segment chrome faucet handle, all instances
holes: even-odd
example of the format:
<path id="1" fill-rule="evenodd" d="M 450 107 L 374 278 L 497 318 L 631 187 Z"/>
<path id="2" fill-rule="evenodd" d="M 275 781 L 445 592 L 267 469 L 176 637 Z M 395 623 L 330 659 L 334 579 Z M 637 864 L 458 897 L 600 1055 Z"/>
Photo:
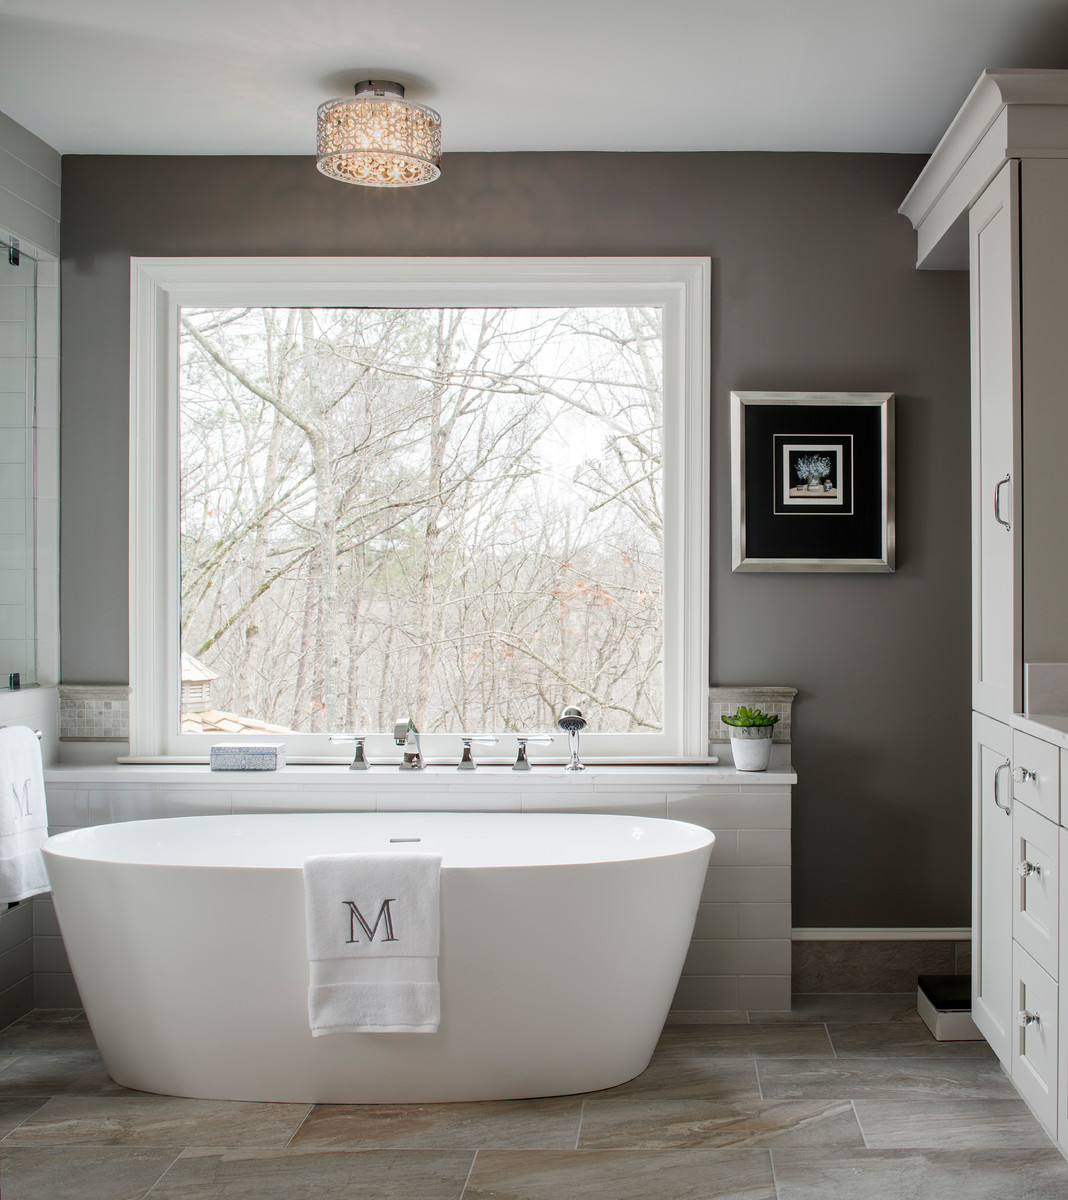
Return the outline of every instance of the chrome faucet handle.
<path id="1" fill-rule="evenodd" d="M 458 770 L 475 770 L 477 765 L 472 756 L 472 745 L 476 743 L 489 745 L 497 744 L 499 738 L 491 736 L 462 736 L 462 752 L 458 766 Z"/>
<path id="2" fill-rule="evenodd" d="M 396 720 L 394 727 L 393 736 L 396 744 L 405 748 L 400 765 L 401 770 L 421 770 L 426 766 L 422 755 L 418 731 L 410 718 Z"/>
<path id="3" fill-rule="evenodd" d="M 332 743 L 351 741 L 355 741 L 353 760 L 348 770 L 365 770 L 369 768 L 369 764 L 365 756 L 364 744 L 367 734 L 354 734 L 344 735 L 331 735 L 329 739 Z"/>
<path id="4" fill-rule="evenodd" d="M 532 768 L 527 755 L 527 744 L 546 744 L 551 743 L 556 739 L 550 735 L 539 736 L 523 735 L 516 738 L 518 744 L 517 757 L 511 769 L 518 771 L 528 771 Z"/>

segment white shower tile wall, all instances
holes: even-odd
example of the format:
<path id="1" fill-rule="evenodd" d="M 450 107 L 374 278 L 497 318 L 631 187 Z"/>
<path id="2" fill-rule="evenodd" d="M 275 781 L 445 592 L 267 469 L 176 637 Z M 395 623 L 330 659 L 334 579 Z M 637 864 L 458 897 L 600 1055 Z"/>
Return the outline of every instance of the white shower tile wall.
<path id="1" fill-rule="evenodd" d="M 740 1010 L 779 1010 L 791 1007 L 791 882 L 790 849 L 792 771 L 741 774 L 730 767 L 591 767 L 577 781 L 550 767 L 519 778 L 506 768 L 485 768 L 463 776 L 447 768 L 428 768 L 418 781 L 389 768 L 353 773 L 343 768 L 288 766 L 282 771 L 209 775 L 207 766 L 79 767 L 57 767 L 45 773 L 51 832 L 124 820 L 212 814 L 319 811 L 469 811 L 598 813 L 669 818 L 690 822 L 712 830 L 716 837 L 690 947 L 672 1007 L 672 1020 L 724 1019 Z M 36 978 L 41 995 L 57 1008 L 77 1003 L 76 991 L 58 946 L 46 942 L 40 949 Z M 59 939 L 49 898 L 38 899 L 42 923 L 36 939 Z"/>
<path id="2" fill-rule="evenodd" d="M 60 740 L 65 741 L 129 741 L 129 686 L 94 686 L 61 684 L 59 688 L 60 700 Z"/>

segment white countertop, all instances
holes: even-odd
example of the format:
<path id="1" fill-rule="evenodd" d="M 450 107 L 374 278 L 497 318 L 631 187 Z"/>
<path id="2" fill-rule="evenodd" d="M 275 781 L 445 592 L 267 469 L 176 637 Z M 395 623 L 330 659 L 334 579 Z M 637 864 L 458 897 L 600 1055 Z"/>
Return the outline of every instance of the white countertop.
<path id="1" fill-rule="evenodd" d="M 1042 739 L 1063 748 L 1068 749 L 1068 715 L 1060 714 L 1014 714 L 1012 721 L 1013 728 Z"/>
<path id="2" fill-rule="evenodd" d="M 200 784 L 230 788 L 277 788 L 314 786 L 385 789 L 417 789 L 431 783 L 454 790 L 460 787 L 490 790 L 515 787 L 556 789 L 597 790 L 625 787 L 729 786 L 740 787 L 788 786 L 798 782 L 792 767 L 774 767 L 762 772 L 737 771 L 732 764 L 633 764 L 589 765 L 582 772 L 568 772 L 558 765 L 536 765 L 529 771 L 513 771 L 509 766 L 481 765 L 474 771 L 459 771 L 455 765 L 430 765 L 421 771 L 403 771 L 393 764 L 375 765 L 366 770 L 350 771 L 346 765 L 312 765 L 290 764 L 274 771 L 211 771 L 206 763 L 98 764 L 65 763 L 45 768 L 45 783 L 133 784 Z"/>

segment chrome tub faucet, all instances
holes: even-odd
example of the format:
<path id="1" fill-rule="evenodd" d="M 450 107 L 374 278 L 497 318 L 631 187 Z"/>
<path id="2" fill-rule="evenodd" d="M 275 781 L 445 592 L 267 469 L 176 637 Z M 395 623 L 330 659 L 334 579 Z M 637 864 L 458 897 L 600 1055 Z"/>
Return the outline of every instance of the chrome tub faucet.
<path id="1" fill-rule="evenodd" d="M 420 736 L 411 718 L 397 720 L 394 726 L 393 735 L 395 743 L 404 749 L 400 766 L 400 770 L 421 770 L 426 766 L 421 751 Z"/>

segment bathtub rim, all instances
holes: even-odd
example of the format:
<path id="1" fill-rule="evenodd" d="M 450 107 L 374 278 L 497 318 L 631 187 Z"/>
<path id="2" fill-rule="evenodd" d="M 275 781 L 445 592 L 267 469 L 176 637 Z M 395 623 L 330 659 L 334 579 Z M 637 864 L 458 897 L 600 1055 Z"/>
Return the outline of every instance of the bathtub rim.
<path id="1" fill-rule="evenodd" d="M 303 852 L 277 841 L 256 846 L 264 852 L 263 861 L 229 861 L 209 856 L 219 846 L 208 843 L 186 844 L 180 857 L 151 856 L 153 835 L 190 837 L 195 830 L 279 827 L 275 839 L 295 828 L 320 837 L 341 824 L 395 829 L 399 835 L 415 820 L 456 827 L 468 823 L 474 828 L 499 827 L 493 846 L 505 849 L 504 855 L 475 859 L 471 844 L 441 848 L 432 836 L 418 843 L 397 843 L 395 848 L 442 854 L 442 868 L 452 870 L 586 866 L 671 857 L 715 847 L 715 834 L 704 826 L 671 818 L 594 813 L 516 813 L 419 810 L 393 812 L 324 812 L 212 814 L 155 818 L 100 824 L 62 832 L 49 837 L 41 847 L 47 859 L 51 856 L 110 866 L 135 866 L 161 868 L 205 868 L 223 870 L 300 870 L 307 856 L 325 853 L 361 853 L 364 848 L 345 850 L 319 844 L 305 847 Z M 511 838 L 523 835 L 523 826 L 542 829 L 550 839 L 555 825 L 579 835 L 544 842 L 541 855 L 517 855 Z M 598 855 L 593 835 L 597 826 L 611 826 L 618 843 L 611 844 L 614 853 Z M 633 843 L 633 853 L 621 853 L 623 832 L 627 827 L 654 835 L 647 841 Z M 391 849 L 388 843 L 365 847 L 369 850 Z M 283 861 L 267 852 L 285 850 Z"/>

